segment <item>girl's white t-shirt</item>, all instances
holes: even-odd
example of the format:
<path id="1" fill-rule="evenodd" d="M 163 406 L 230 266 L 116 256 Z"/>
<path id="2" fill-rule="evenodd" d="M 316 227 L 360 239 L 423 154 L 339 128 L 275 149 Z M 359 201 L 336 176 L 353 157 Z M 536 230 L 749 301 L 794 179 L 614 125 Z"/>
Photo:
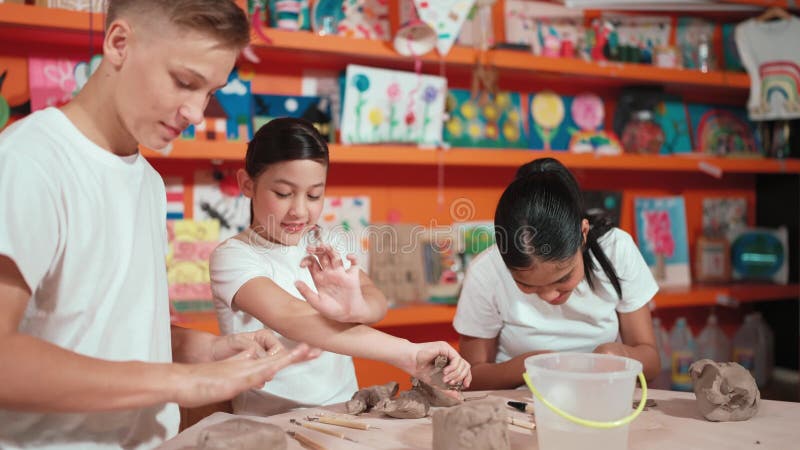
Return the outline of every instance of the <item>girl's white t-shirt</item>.
<path id="1" fill-rule="evenodd" d="M 299 267 L 306 254 L 305 246 L 284 246 L 267 241 L 249 228 L 222 243 L 212 254 L 210 261 L 211 284 L 217 316 L 221 332 L 227 334 L 256 331 L 267 327 L 256 318 L 232 305 L 233 297 L 245 283 L 254 278 L 263 277 L 271 280 L 291 295 L 305 301 L 295 286 L 295 281 L 302 281 L 316 291 L 309 269 Z M 277 414 L 301 405 L 326 405 L 349 400 L 358 387 L 352 357 L 325 351 L 316 359 L 292 365 L 283 369 L 261 389 L 247 392 L 237 397 L 233 403 L 235 413 Z M 286 348 L 293 348 L 299 343 L 276 333 L 275 334 Z M 345 267 L 350 262 L 344 259 Z"/>
<path id="2" fill-rule="evenodd" d="M 453 325 L 460 334 L 485 339 L 498 338 L 496 362 L 500 363 L 527 352 L 540 350 L 590 352 L 600 344 L 617 341 L 619 334 L 619 323 L 617 313 L 630 313 L 646 305 L 658 291 L 658 286 L 631 236 L 622 230 L 614 228 L 599 239 L 600 245 L 617 272 L 622 288 L 622 300 L 620 300 L 608 278 L 596 262 L 595 289 L 591 290 L 585 278 L 578 284 L 568 301 L 562 305 L 550 305 L 534 294 L 525 294 L 518 288 L 495 245 L 476 257 L 469 267 L 458 303 Z"/>

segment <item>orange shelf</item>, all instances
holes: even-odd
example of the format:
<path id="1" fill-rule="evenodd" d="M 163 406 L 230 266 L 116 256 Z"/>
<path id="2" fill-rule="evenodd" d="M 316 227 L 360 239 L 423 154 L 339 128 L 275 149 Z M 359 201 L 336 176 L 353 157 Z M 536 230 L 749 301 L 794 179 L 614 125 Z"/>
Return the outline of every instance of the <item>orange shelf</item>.
<path id="1" fill-rule="evenodd" d="M 632 82 L 741 89 L 749 89 L 749 78 L 747 74 L 734 72 L 715 72 L 703 73 L 693 70 L 661 68 L 649 65 L 608 62 L 596 63 L 575 59 L 553 58 L 538 56 L 525 52 L 510 50 L 490 50 L 486 58 L 506 75 L 515 72 L 586 77 L 595 79 L 600 78 L 626 83 Z M 300 62 L 313 61 L 319 64 L 321 60 L 334 58 L 341 62 L 373 63 L 386 67 L 413 67 L 412 58 L 398 55 L 388 42 L 331 36 L 319 36 L 309 32 L 295 32 L 267 28 L 266 35 L 272 40 L 272 44 L 266 44 L 259 40 L 253 42 L 259 53 L 266 58 L 276 55 L 282 58 Z M 457 46 L 443 60 L 450 67 L 473 68 L 476 60 L 475 49 Z M 439 64 L 441 58 L 435 53 L 430 53 L 422 57 L 422 61 Z"/>
<path id="2" fill-rule="evenodd" d="M 754 302 L 767 300 L 790 299 L 800 299 L 800 284 L 781 285 L 750 283 L 745 284 L 713 285 L 698 285 L 690 287 L 662 289 L 655 297 L 656 308 L 663 308 L 693 306 L 706 306 L 730 304 L 732 302 Z"/>
<path id="3" fill-rule="evenodd" d="M 749 77 L 744 73 L 724 72 L 701 73 L 693 70 L 659 68 L 654 66 L 613 62 L 597 63 L 573 59 L 551 58 L 536 56 L 526 52 L 507 50 L 491 50 L 485 59 L 503 71 L 504 76 L 517 74 L 527 79 L 532 75 L 554 75 L 578 77 L 615 84 L 636 83 L 663 84 L 743 90 L 749 89 Z M 309 32 L 296 32 L 266 28 L 266 35 L 272 40 L 272 45 L 256 39 L 253 45 L 266 63 L 273 64 L 279 60 L 301 63 L 313 62 L 316 66 L 332 64 L 340 68 L 349 63 L 359 63 L 411 70 L 413 59 L 397 54 L 388 42 L 332 36 L 319 36 Z M 91 19 L 89 13 L 25 5 L 1 3 L 0 8 L 0 40 L 7 42 L 16 41 L 41 43 L 56 42 L 60 45 L 87 45 L 86 36 L 90 29 L 98 34 L 95 38 L 98 42 L 103 30 L 103 14 L 95 13 Z M 444 60 L 449 67 L 471 71 L 476 61 L 476 50 L 466 47 L 454 47 Z M 434 64 L 438 71 L 439 56 L 434 52 L 424 56 L 423 61 Z"/>
<path id="4" fill-rule="evenodd" d="M 572 169 L 681 171 L 685 172 L 700 171 L 718 173 L 800 173 L 800 159 L 736 158 L 713 157 L 700 154 L 672 155 L 627 155 L 607 156 L 561 152 L 506 149 L 473 149 L 457 148 L 446 150 L 425 149 L 407 145 L 341 145 L 335 144 L 330 146 L 332 164 L 436 165 L 441 162 L 447 166 L 516 167 L 534 158 L 548 156 L 557 158 Z M 174 142 L 172 151 L 167 155 L 144 148 L 143 154 L 149 158 L 182 159 L 215 159 L 233 161 L 243 161 L 246 148 L 244 142 L 180 141 Z"/>
<path id="5" fill-rule="evenodd" d="M 742 283 L 744 284 L 712 285 L 696 285 L 691 287 L 662 289 L 654 298 L 657 308 L 665 308 L 722 305 L 738 302 L 739 303 L 800 298 L 800 284 L 778 285 L 770 284 Z M 427 303 L 419 303 L 389 309 L 384 319 L 373 325 L 377 328 L 413 326 L 452 323 L 456 309 L 454 305 L 439 305 Z M 215 314 L 210 311 L 200 313 L 182 313 L 176 325 L 218 334 L 219 332 Z"/>

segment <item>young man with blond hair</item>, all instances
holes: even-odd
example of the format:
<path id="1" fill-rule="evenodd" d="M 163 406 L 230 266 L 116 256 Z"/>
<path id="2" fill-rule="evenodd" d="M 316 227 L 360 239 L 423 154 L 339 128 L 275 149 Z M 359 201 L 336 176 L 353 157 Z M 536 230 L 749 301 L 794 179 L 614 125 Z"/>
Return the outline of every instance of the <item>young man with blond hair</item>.
<path id="1" fill-rule="evenodd" d="M 199 124 L 210 96 L 225 84 L 238 54 L 250 38 L 246 15 L 230 0 L 110 0 L 101 65 L 74 100 L 60 109 L 46 108 L 10 126 L 0 137 L 0 449 L 150 449 L 176 434 L 179 421 L 178 405 L 190 407 L 224 400 L 269 381 L 278 369 L 313 356 L 304 344 L 291 351 L 281 348 L 270 330 L 222 337 L 170 326 L 165 262 L 166 244 L 166 194 L 160 176 L 138 152 L 138 145 L 163 149 L 190 124 Z"/>

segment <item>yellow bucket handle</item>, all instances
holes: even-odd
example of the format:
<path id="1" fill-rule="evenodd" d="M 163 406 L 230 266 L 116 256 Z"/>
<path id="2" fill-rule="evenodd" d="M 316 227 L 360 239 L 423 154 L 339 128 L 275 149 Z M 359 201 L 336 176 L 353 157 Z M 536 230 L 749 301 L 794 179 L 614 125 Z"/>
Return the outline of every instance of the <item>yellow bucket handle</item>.
<path id="1" fill-rule="evenodd" d="M 621 419 L 613 421 L 606 422 L 583 419 L 570 414 L 557 407 L 541 396 L 541 395 L 530 380 L 530 377 L 526 371 L 523 375 L 523 377 L 527 385 L 533 394 L 539 401 L 561 417 L 577 424 L 591 428 L 604 429 L 614 428 L 628 424 L 632 421 L 643 411 L 647 397 L 647 384 L 644 376 L 641 372 L 637 375 L 641 385 L 642 396 L 639 404 L 633 413 Z"/>

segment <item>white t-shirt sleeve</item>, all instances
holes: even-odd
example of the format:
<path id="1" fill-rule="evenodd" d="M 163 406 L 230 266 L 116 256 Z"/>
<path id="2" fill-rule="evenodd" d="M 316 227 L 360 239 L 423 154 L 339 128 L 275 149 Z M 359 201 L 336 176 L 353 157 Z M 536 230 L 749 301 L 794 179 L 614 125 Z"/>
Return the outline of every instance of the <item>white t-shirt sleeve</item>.
<path id="1" fill-rule="evenodd" d="M 58 252 L 59 240 L 59 223 L 57 203 L 58 195 L 45 171 L 34 162 L 21 155 L 3 151 L 0 155 L 0 230 L 0 253 L 13 260 L 31 291 L 35 290 L 50 269 Z"/>
<path id="2" fill-rule="evenodd" d="M 211 256 L 209 265 L 212 293 L 215 298 L 225 302 L 230 308 L 233 299 L 240 288 L 251 279 L 259 277 L 274 279 L 274 268 L 268 264 L 251 251 L 242 246 L 247 245 L 231 240 L 223 243 L 215 249 Z"/>
<path id="3" fill-rule="evenodd" d="M 453 323 L 454 328 L 459 334 L 478 338 L 489 339 L 497 337 L 503 325 L 503 321 L 498 308 L 496 294 L 488 285 L 483 273 L 477 273 L 480 269 L 487 268 L 486 264 L 472 266 L 466 274 L 459 299 L 457 304 L 457 308 Z M 484 255 L 485 259 L 490 255 Z"/>
<path id="4" fill-rule="evenodd" d="M 608 255 L 617 273 L 622 289 L 622 300 L 618 303 L 616 310 L 621 313 L 627 313 L 635 311 L 648 303 L 658 291 L 659 287 L 633 239 L 626 231 L 615 229 L 609 233 L 614 233 L 613 255 Z"/>

